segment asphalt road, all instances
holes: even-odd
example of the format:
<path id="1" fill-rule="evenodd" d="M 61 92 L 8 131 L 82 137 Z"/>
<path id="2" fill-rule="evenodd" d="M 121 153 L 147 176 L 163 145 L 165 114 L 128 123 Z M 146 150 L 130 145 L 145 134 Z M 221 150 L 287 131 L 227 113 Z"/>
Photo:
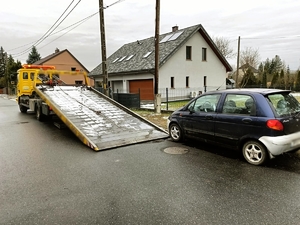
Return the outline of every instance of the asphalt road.
<path id="1" fill-rule="evenodd" d="M 257 167 L 246 163 L 238 153 L 197 142 L 186 144 L 176 144 L 167 139 L 128 146 L 100 152 L 94 152 L 84 145 L 67 129 L 59 130 L 49 122 L 43 123 L 37 121 L 33 114 L 21 114 L 14 101 L 0 97 L 0 224 L 150 224 L 231 224 L 279 224 L 300 224 L 300 160 L 296 153 L 284 155 L 273 160 L 264 167 Z M 187 154 L 170 154 L 163 151 L 171 146 L 188 149 Z"/>

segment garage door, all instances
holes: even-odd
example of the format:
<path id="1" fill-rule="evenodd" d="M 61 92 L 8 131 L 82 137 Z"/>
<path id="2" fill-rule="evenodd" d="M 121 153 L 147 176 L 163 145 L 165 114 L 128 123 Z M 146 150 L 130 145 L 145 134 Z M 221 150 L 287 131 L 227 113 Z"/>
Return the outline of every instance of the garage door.
<path id="1" fill-rule="evenodd" d="M 154 100 L 154 95 L 153 80 L 151 79 L 147 80 L 139 80 L 129 81 L 129 87 L 130 93 L 138 93 L 140 88 L 141 100 Z"/>

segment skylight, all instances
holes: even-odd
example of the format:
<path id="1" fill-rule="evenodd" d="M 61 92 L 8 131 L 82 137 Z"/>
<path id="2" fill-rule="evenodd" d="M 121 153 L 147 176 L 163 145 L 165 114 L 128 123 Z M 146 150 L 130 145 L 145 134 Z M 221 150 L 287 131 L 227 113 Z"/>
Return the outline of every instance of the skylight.
<path id="1" fill-rule="evenodd" d="M 126 57 L 127 56 L 125 56 L 121 58 L 120 57 L 119 62 L 123 61 Z"/>
<path id="2" fill-rule="evenodd" d="M 130 55 L 130 56 L 127 57 L 129 58 L 126 58 L 126 61 L 130 60 L 134 55 Z"/>
<path id="3" fill-rule="evenodd" d="M 173 32 L 172 34 L 169 34 L 164 37 L 159 43 L 167 42 L 169 39 L 170 38 L 173 36 Z"/>
<path id="4" fill-rule="evenodd" d="M 184 31 L 179 31 L 181 32 L 177 32 L 171 37 L 170 38 L 168 41 L 172 41 L 177 39 L 183 32 Z"/>
<path id="5" fill-rule="evenodd" d="M 179 32 L 169 34 L 164 37 L 159 43 L 162 43 L 175 40 L 183 33 L 183 31 L 179 31 Z"/>
<path id="6" fill-rule="evenodd" d="M 113 62 L 114 63 L 120 58 L 116 58 Z"/>
<path id="7" fill-rule="evenodd" d="M 151 51 L 147 52 L 143 57 L 144 58 L 146 58 L 153 52 Z"/>

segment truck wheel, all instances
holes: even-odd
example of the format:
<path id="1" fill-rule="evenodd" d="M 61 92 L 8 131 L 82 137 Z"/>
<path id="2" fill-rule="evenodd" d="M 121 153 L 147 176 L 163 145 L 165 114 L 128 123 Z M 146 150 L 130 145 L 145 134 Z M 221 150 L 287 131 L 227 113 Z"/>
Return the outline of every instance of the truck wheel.
<path id="1" fill-rule="evenodd" d="M 28 108 L 22 105 L 19 105 L 19 110 L 20 108 L 21 113 L 26 113 L 28 109 Z"/>
<path id="2" fill-rule="evenodd" d="M 38 121 L 43 121 L 44 119 L 44 115 L 42 113 L 42 108 L 38 106 L 36 106 L 36 117 Z"/>

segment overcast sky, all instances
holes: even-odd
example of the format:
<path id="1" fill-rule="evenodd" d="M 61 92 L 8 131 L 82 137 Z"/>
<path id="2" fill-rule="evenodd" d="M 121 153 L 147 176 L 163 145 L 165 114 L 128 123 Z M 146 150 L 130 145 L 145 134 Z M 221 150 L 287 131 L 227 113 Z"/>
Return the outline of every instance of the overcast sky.
<path id="1" fill-rule="evenodd" d="M 211 37 L 223 37 L 229 40 L 233 49 L 237 52 L 237 38 L 241 36 L 241 50 L 250 47 L 259 51 L 261 61 L 274 58 L 276 54 L 293 70 L 299 69 L 300 65 L 300 0 L 211 0 L 207 1 L 191 0 L 178 1 L 170 0 L 161 0 L 160 7 L 160 34 L 170 33 L 172 26 L 178 25 L 179 29 L 201 24 Z M 97 14 L 75 28 L 74 24 L 98 12 L 99 0 L 42 0 L 9 0 L 1 3 L 0 12 L 1 25 L 0 34 L 0 46 L 15 58 L 25 63 L 32 45 L 35 44 L 42 58 L 54 53 L 56 48 L 62 50 L 67 49 L 89 70 L 94 69 L 101 61 L 99 14 Z M 104 5 L 109 7 L 104 10 L 107 53 L 108 57 L 124 44 L 154 36 L 155 28 L 155 0 L 125 0 L 113 5 L 118 0 L 104 0 Z M 70 8 L 65 15 L 79 2 L 77 6 L 52 34 L 40 43 L 36 44 L 55 23 L 71 3 L 73 2 Z M 232 59 L 228 62 L 235 68 L 236 59 Z"/>

